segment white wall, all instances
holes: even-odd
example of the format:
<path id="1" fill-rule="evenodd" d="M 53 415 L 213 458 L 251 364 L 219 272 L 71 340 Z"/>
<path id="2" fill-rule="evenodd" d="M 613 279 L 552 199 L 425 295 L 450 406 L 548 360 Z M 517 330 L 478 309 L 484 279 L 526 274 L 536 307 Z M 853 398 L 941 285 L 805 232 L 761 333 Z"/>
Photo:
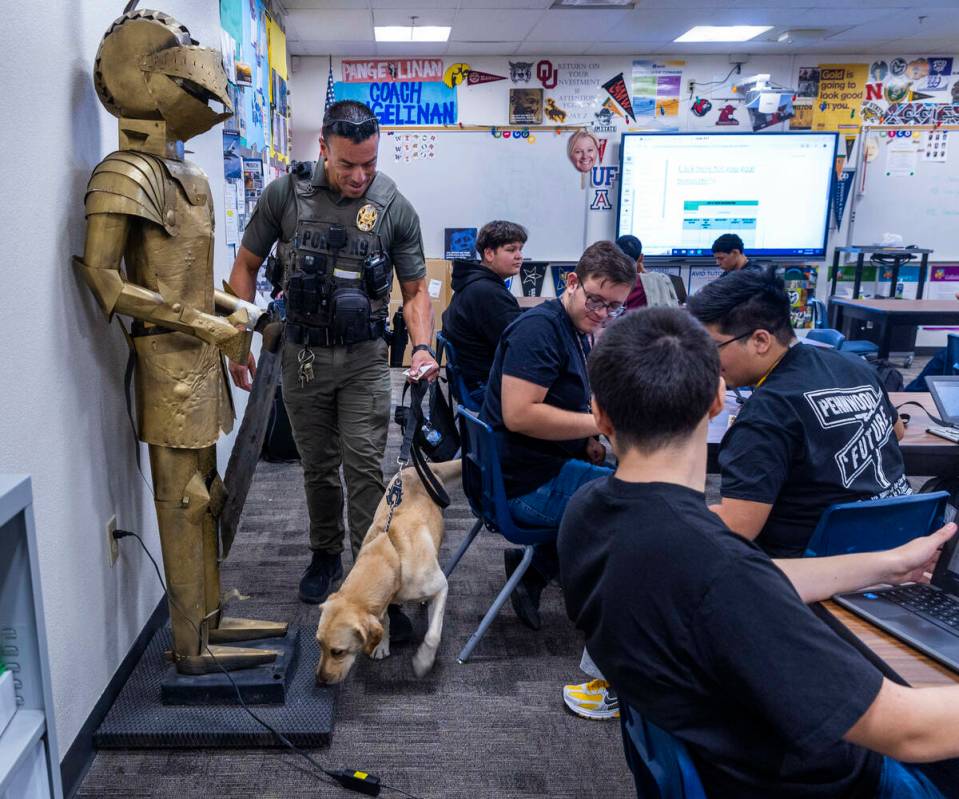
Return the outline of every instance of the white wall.
<path id="1" fill-rule="evenodd" d="M 117 121 L 102 109 L 92 85 L 92 67 L 100 38 L 124 6 L 115 0 L 87 0 L 65 6 L 56 0 L 35 0 L 7 19 L 18 56 L 2 60 L 0 82 L 5 88 L 2 139 L 5 151 L 0 249 L 3 253 L 4 296 L 0 330 L 0 472 L 26 473 L 32 476 L 44 601 L 60 752 L 64 754 L 162 594 L 152 568 L 134 540 L 123 540 L 115 567 L 109 568 L 105 524 L 114 513 L 120 527 L 141 533 L 158 561 L 160 553 L 151 496 L 137 472 L 131 431 L 126 414 L 122 379 L 128 351 L 117 324 L 107 325 L 91 294 L 71 268 L 70 256 L 84 252 L 83 195 L 89 175 L 98 162 L 117 146 Z M 189 155 L 210 176 L 217 220 L 216 281 L 228 275 L 230 259 L 223 237 L 223 176 L 221 135 L 219 127 L 188 143 Z M 164 0 L 162 8 L 180 20 L 204 46 L 219 47 L 219 9 L 216 0 Z M 220 442 L 221 468 L 232 441 L 231 437 Z M 144 470 L 149 478 L 148 457 L 143 447 Z"/>

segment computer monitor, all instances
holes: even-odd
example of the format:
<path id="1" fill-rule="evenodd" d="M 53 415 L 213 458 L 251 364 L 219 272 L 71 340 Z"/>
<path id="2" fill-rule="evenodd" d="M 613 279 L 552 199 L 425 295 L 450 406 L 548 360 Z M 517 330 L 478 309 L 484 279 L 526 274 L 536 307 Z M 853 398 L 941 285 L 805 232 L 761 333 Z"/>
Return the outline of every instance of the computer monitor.
<path id="1" fill-rule="evenodd" d="M 959 376 L 926 376 L 926 383 L 939 412 L 940 418 L 948 425 L 959 427 Z"/>

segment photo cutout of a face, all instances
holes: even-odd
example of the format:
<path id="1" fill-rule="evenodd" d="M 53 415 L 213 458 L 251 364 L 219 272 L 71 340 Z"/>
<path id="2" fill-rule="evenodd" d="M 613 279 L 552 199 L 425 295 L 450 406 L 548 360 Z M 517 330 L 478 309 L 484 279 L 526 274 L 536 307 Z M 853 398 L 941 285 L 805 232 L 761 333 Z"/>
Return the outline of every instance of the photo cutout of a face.
<path id="1" fill-rule="evenodd" d="M 568 145 L 568 158 L 576 170 L 582 173 L 589 173 L 599 160 L 599 148 L 595 137 L 587 132 L 582 131 L 574 133 Z"/>

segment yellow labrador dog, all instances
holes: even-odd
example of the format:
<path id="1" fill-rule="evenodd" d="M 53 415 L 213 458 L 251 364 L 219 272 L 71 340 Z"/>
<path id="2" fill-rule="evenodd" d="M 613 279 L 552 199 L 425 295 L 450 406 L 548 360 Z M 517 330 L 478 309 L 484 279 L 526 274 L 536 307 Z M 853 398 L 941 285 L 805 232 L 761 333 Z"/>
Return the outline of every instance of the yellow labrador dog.
<path id="1" fill-rule="evenodd" d="M 389 656 L 389 618 L 386 612 L 389 603 L 428 600 L 428 630 L 412 661 L 416 677 L 422 677 L 432 668 L 440 641 L 447 593 L 447 580 L 437 559 L 444 532 L 443 512 L 431 499 L 414 468 L 402 470 L 402 499 L 394 514 L 388 531 L 384 530 L 389 511 L 385 495 L 381 500 L 353 567 L 340 588 L 320 606 L 321 613 L 316 636 L 321 651 L 315 677 L 319 684 L 334 684 L 344 680 L 361 650 L 374 660 Z M 461 476 L 461 460 L 429 465 L 435 474 L 446 486 Z"/>

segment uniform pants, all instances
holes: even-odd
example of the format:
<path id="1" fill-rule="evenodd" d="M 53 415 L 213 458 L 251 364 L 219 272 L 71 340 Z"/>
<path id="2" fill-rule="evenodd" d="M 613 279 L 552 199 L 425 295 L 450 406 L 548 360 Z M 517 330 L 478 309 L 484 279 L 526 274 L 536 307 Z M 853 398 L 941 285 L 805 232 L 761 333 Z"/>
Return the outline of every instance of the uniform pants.
<path id="1" fill-rule="evenodd" d="M 349 346 L 321 347 L 312 345 L 314 379 L 300 387 L 298 375 L 298 354 L 305 346 L 285 341 L 282 360 L 284 401 L 290 419 L 293 436 L 301 457 L 310 522 L 310 549 L 337 555 L 343 548 L 343 500 L 339 471 L 342 463 L 347 490 L 350 537 L 354 557 L 358 551 L 385 490 L 382 469 L 390 417 L 391 395 L 386 343 L 382 338 Z"/>

